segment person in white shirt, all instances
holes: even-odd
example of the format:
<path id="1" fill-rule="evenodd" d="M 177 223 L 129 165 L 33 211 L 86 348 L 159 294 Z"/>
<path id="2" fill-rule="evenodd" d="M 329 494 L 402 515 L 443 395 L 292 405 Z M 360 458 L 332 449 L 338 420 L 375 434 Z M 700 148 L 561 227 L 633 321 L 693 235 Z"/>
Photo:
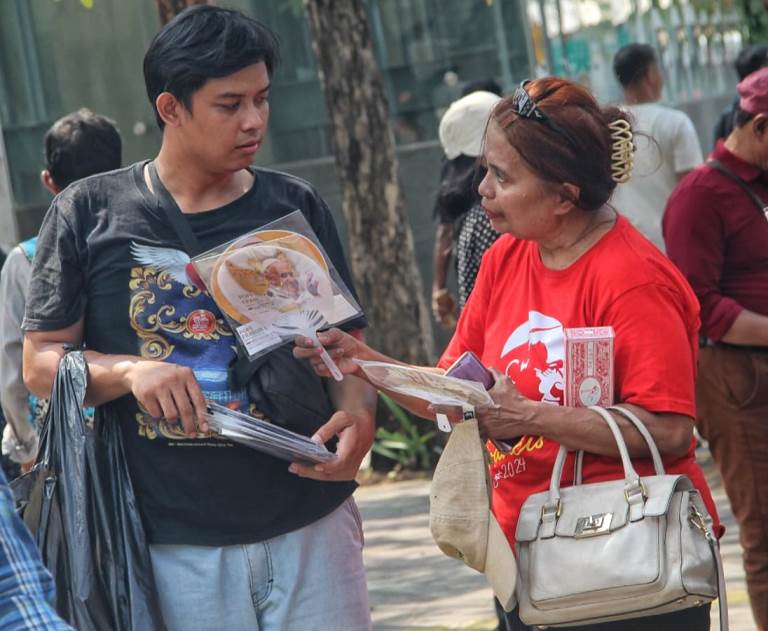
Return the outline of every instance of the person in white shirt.
<path id="1" fill-rule="evenodd" d="M 693 123 L 684 112 L 657 104 L 663 89 L 663 78 L 653 46 L 644 44 L 629 44 L 616 53 L 613 63 L 614 72 L 624 91 L 624 109 L 630 112 L 633 119 L 635 154 L 631 178 L 626 182 L 618 185 L 611 201 L 612 205 L 661 250 L 665 252 L 661 229 L 661 220 L 668 197 L 684 175 L 703 162 L 702 151 Z"/>

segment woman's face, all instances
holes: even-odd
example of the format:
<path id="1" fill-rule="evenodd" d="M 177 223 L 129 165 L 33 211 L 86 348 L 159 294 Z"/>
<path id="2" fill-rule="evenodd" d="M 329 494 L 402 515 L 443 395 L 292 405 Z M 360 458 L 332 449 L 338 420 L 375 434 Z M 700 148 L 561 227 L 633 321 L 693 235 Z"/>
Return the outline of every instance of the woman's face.
<path id="1" fill-rule="evenodd" d="M 478 189 L 482 199 L 481 203 L 494 229 L 500 233 L 509 233 L 518 238 L 533 240 L 546 239 L 556 228 L 558 222 L 556 208 L 562 201 L 559 195 L 547 183 L 535 176 L 518 152 L 509 144 L 504 133 L 493 119 L 488 126 L 485 141 L 484 161 L 487 167 L 487 172 Z M 540 124 L 534 121 L 521 121 L 515 124 Z"/>

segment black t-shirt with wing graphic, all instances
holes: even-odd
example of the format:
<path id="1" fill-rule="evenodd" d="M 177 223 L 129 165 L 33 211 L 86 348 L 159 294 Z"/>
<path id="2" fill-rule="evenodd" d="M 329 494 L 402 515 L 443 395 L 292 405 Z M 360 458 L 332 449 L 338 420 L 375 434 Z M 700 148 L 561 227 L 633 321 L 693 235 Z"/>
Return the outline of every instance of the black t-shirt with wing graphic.
<path id="1" fill-rule="evenodd" d="M 142 175 L 143 162 L 76 182 L 54 199 L 41 228 L 23 328 L 29 331 L 59 330 L 84 318 L 86 348 L 107 354 L 129 354 L 191 366 L 208 399 L 242 409 L 250 408 L 246 391 L 231 388 L 227 371 L 236 354 L 236 341 L 222 314 L 188 266 L 184 248 Z M 299 528 L 331 512 L 354 491 L 354 482 L 316 482 L 287 473 L 288 463 L 248 448 L 210 436 L 186 437 L 175 424 L 155 423 L 141 412 L 131 395 L 108 404 L 119 415 L 130 469 L 150 543 L 220 546 L 259 541 Z M 186 216 L 203 249 L 213 248 L 298 209 L 303 212 L 347 287 L 353 286 L 330 210 L 315 189 L 302 180 L 276 171 L 256 167 L 253 187 L 240 198 L 220 208 Z M 361 328 L 367 325 L 363 316 L 346 324 L 344 328 Z"/>

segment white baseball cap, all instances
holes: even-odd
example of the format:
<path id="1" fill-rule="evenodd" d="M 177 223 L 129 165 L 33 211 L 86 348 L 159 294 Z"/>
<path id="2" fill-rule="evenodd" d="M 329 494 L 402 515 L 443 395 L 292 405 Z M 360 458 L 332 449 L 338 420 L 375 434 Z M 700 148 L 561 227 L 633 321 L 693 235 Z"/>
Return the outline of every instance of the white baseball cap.
<path id="1" fill-rule="evenodd" d="M 485 129 L 491 112 L 496 103 L 502 98 L 497 95 L 486 91 L 475 91 L 453 102 L 441 119 L 439 127 L 439 139 L 446 155 L 449 159 L 453 159 L 462 154 L 475 158 L 481 154 Z"/>

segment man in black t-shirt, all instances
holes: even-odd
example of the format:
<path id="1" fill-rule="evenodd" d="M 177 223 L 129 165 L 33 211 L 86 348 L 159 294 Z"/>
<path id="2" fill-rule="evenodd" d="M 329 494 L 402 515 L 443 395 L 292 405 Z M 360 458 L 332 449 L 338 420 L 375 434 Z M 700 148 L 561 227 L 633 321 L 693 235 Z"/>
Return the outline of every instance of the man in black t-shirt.
<path id="1" fill-rule="evenodd" d="M 329 209 L 312 185 L 283 173 L 249 166 L 266 135 L 270 82 L 277 55 L 276 38 L 266 26 L 235 11 L 203 5 L 182 12 L 155 37 L 143 61 L 147 91 L 164 138 L 156 159 L 81 180 L 55 198 L 41 229 L 25 319 L 24 377 L 31 392 L 47 397 L 65 344 L 85 344 L 90 373 L 87 401 L 119 417 L 129 467 L 150 544 L 150 553 L 167 629 L 368 629 L 370 622 L 362 558 L 362 535 L 359 515 L 351 497 L 358 465 L 372 443 L 375 392 L 354 376 L 326 384 L 332 409 L 338 410 L 324 425 L 308 429 L 323 443 L 337 437 L 337 461 L 313 467 L 287 463 L 211 435 L 203 416 L 207 399 L 259 414 L 246 390 L 231 381 L 229 369 L 236 357 L 236 342 L 219 309 L 190 269 L 188 253 L 167 215 L 179 208 L 203 251 L 299 209 L 314 230 L 344 282 L 351 288 L 351 280 Z M 367 324 L 361 316 L 345 326 L 357 332 Z"/>

